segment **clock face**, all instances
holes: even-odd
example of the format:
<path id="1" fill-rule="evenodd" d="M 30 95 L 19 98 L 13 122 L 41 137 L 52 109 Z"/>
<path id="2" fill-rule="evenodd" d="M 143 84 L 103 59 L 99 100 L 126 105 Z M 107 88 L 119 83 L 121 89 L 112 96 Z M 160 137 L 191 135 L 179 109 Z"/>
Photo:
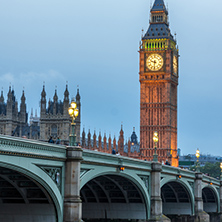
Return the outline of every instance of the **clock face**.
<path id="1" fill-rule="evenodd" d="M 177 58 L 175 55 L 173 58 L 173 72 L 177 75 L 178 66 L 177 63 Z"/>
<path id="2" fill-rule="evenodd" d="M 163 65 L 163 59 L 161 55 L 157 54 L 152 54 L 150 55 L 149 55 L 146 61 L 146 64 L 147 68 L 151 70 L 152 71 L 157 71 L 161 69 Z"/>

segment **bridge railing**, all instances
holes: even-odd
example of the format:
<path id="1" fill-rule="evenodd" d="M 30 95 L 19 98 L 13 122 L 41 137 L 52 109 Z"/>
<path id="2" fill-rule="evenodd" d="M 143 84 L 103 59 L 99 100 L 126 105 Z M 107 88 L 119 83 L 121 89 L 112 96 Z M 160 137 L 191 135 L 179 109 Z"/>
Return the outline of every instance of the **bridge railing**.
<path id="1" fill-rule="evenodd" d="M 0 154 L 15 155 L 20 155 L 24 156 L 37 158 L 41 158 L 42 156 L 47 157 L 50 159 L 59 159 L 65 161 L 66 157 L 66 147 L 61 145 L 51 144 L 44 142 L 16 137 L 10 136 L 0 135 Z"/>

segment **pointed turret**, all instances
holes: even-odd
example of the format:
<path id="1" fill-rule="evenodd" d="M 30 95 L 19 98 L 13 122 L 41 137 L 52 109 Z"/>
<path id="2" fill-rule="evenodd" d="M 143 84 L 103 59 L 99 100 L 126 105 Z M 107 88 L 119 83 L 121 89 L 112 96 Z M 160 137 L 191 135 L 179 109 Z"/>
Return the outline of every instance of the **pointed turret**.
<path id="1" fill-rule="evenodd" d="M 43 89 L 41 93 L 41 100 L 47 99 L 46 98 L 45 85 L 43 85 Z"/>
<path id="2" fill-rule="evenodd" d="M 8 97 L 7 102 L 13 101 L 12 100 L 12 94 L 11 87 L 10 85 L 9 90 L 7 95 Z"/>
<path id="3" fill-rule="evenodd" d="M 69 104 L 69 95 L 68 86 L 66 83 L 66 88 L 64 92 L 64 96 L 63 107 L 63 114 L 67 116 L 69 116 L 68 112 Z"/>
<path id="4" fill-rule="evenodd" d="M 23 90 L 21 98 L 20 109 L 19 118 L 21 122 L 21 123 L 25 124 L 27 121 L 26 105 L 25 100 L 26 100 L 24 90 Z"/>
<path id="5" fill-rule="evenodd" d="M 112 153 L 112 145 L 111 134 L 109 134 L 108 143 L 108 152 L 111 153 Z"/>
<path id="6" fill-rule="evenodd" d="M 113 144 L 113 148 L 116 152 L 116 139 L 114 134 Z"/>
<path id="7" fill-rule="evenodd" d="M 1 92 L 0 103 L 4 103 L 4 102 L 3 89 Z"/>
<path id="8" fill-rule="evenodd" d="M 99 151 L 102 151 L 102 141 L 101 132 L 99 132 L 98 143 L 98 147 Z"/>
<path id="9" fill-rule="evenodd" d="M 81 98 L 79 93 L 79 89 L 78 87 L 76 97 L 76 101 L 80 101 Z"/>
<path id="10" fill-rule="evenodd" d="M 82 147 L 85 148 L 86 148 L 85 137 L 85 128 L 83 128 L 82 137 Z"/>
<path id="11" fill-rule="evenodd" d="M 96 131 L 94 129 L 93 140 L 93 149 L 96 150 L 97 148 L 96 134 Z"/>
<path id="12" fill-rule="evenodd" d="M 155 1 L 151 9 L 151 12 L 153 12 L 156 11 L 154 12 L 159 11 L 166 11 L 167 12 L 165 5 L 163 0 L 155 0 Z"/>
<path id="13" fill-rule="evenodd" d="M 45 85 L 43 85 L 43 88 L 41 94 L 40 109 L 40 118 L 43 118 L 46 114 L 46 98 Z"/>
<path id="14" fill-rule="evenodd" d="M 118 151 L 122 156 L 124 149 L 124 138 L 123 125 L 121 125 L 120 136 L 119 135 L 118 146 Z"/>
<path id="15" fill-rule="evenodd" d="M 69 96 L 68 85 L 66 83 L 66 88 L 64 94 L 64 101 L 69 101 Z"/>
<path id="16" fill-rule="evenodd" d="M 55 89 L 55 93 L 53 99 L 53 113 L 55 116 L 58 112 L 58 102 L 57 89 Z"/>
<path id="17" fill-rule="evenodd" d="M 152 8 L 151 7 L 150 16 L 150 25 L 146 33 L 142 39 L 142 40 L 149 39 L 157 38 L 160 39 L 160 38 L 165 39 L 169 39 L 174 41 L 173 36 L 172 36 L 169 28 L 168 17 L 168 12 L 166 8 L 163 0 L 155 0 L 155 1 Z M 158 43 L 158 48 L 165 48 L 166 46 L 167 45 L 163 42 L 159 44 Z M 148 42 L 147 48 L 154 48 L 154 46 L 151 42 L 150 45 Z"/>
<path id="18" fill-rule="evenodd" d="M 25 96 L 24 90 L 23 89 L 21 99 L 21 103 L 23 103 L 24 104 L 26 99 Z"/>
<path id="19" fill-rule="evenodd" d="M 135 127 L 133 127 L 133 132 L 131 136 L 131 141 L 132 145 L 137 144 L 138 143 L 137 138 L 137 136 L 135 132 Z"/>
<path id="20" fill-rule="evenodd" d="M 102 151 L 107 152 L 107 142 L 106 133 L 104 133 L 103 142 L 103 148 L 104 150 Z"/>
<path id="21" fill-rule="evenodd" d="M 54 103 L 57 103 L 58 102 L 57 89 L 55 89 L 55 93 L 53 99 Z"/>
<path id="22" fill-rule="evenodd" d="M 11 120 L 12 118 L 12 113 L 13 105 L 12 94 L 11 87 L 10 85 L 9 90 L 7 96 L 7 109 L 6 114 L 7 112 L 7 118 Z M 7 134 L 10 135 L 11 135 L 11 133 Z"/>
<path id="23" fill-rule="evenodd" d="M 6 115 L 6 103 L 4 101 L 3 90 L 1 91 L 0 104 L 0 115 L 3 115 L 1 114 Z"/>
<path id="24" fill-rule="evenodd" d="M 89 129 L 88 136 L 88 142 L 87 140 L 88 143 L 87 148 L 90 149 L 91 149 L 91 134 Z"/>
<path id="25" fill-rule="evenodd" d="M 81 104 L 80 100 L 81 98 L 79 92 L 79 88 L 77 88 L 76 100 L 78 111 L 79 109 L 79 114 L 75 121 L 76 125 L 76 141 L 79 142 L 80 140 L 80 133 L 81 117 Z"/>

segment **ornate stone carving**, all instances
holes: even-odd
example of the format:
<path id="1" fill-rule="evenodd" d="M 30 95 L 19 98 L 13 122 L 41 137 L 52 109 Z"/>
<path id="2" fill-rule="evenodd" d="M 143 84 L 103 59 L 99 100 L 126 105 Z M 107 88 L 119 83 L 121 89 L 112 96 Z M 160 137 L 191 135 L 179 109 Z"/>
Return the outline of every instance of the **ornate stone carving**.
<path id="1" fill-rule="evenodd" d="M 49 167 L 43 166 L 45 167 L 39 167 L 48 174 L 56 184 L 60 191 L 61 193 L 61 187 L 62 175 L 62 171 L 61 167 Z"/>

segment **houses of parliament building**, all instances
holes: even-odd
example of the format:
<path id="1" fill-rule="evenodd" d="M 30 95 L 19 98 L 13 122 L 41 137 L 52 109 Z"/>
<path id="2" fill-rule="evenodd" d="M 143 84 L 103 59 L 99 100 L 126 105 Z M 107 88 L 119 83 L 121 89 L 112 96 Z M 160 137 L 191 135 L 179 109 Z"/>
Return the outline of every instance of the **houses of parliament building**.
<path id="1" fill-rule="evenodd" d="M 18 102 L 17 102 L 14 89 L 9 88 L 6 103 L 4 98 L 3 91 L 1 92 L 0 103 L 0 134 L 15 136 L 44 141 L 48 141 L 51 135 L 53 139 L 60 138 L 62 144 L 68 144 L 69 140 L 70 129 L 70 125 L 71 119 L 68 113 L 68 110 L 70 103 L 68 87 L 67 85 L 64 92 L 64 96 L 63 101 L 58 100 L 57 91 L 54 92 L 53 100 L 46 101 L 46 93 L 44 85 L 41 93 L 40 108 L 40 117 L 34 116 L 32 111 L 30 118 L 30 124 L 28 124 L 28 114 L 26 108 L 26 99 L 24 89 L 22 93 L 20 105 L 20 109 L 18 109 Z M 80 129 L 81 107 L 79 89 L 77 89 L 77 93 L 75 99 L 80 112 L 78 118 L 75 120 L 76 124 L 76 131 L 77 139 L 76 141 L 80 142 Z"/>
<path id="2" fill-rule="evenodd" d="M 157 131 L 159 135 L 159 140 L 157 144 L 158 161 L 162 162 L 168 160 L 172 166 L 178 166 L 177 142 L 177 97 L 178 75 L 178 60 L 179 56 L 178 47 L 175 39 L 172 35 L 169 26 L 168 12 L 163 0 L 155 0 L 150 12 L 150 17 L 148 30 L 142 37 L 139 52 L 140 58 L 139 71 L 140 93 L 140 144 L 137 139 L 134 129 L 130 140 L 124 141 L 124 134 L 122 126 L 119 135 L 118 139 L 106 135 L 102 136 L 100 132 L 97 138 L 95 131 L 92 137 L 90 131 L 86 134 L 84 128 L 80 140 L 81 105 L 79 91 L 77 89 L 76 100 L 80 115 L 76 120 L 77 142 L 84 148 L 91 149 L 103 152 L 112 153 L 113 149 L 117 151 L 122 155 L 149 161 L 153 161 L 154 149 L 153 133 Z M 31 116 L 30 126 L 27 122 L 28 117 L 26 110 L 25 95 L 23 90 L 21 98 L 20 109 L 18 112 L 18 104 L 15 98 L 14 90 L 9 89 L 7 97 L 7 103 L 5 103 L 2 91 L 0 101 L 0 133 L 3 134 L 17 136 L 25 136 L 28 138 L 47 141 L 51 135 L 53 138 L 60 137 L 63 144 L 68 144 L 71 120 L 68 114 L 68 108 L 70 103 L 68 87 L 65 88 L 63 102 L 59 101 L 56 90 L 52 101 L 49 100 L 47 105 L 45 87 L 44 85 L 41 93 L 40 110 L 40 118 Z"/>

